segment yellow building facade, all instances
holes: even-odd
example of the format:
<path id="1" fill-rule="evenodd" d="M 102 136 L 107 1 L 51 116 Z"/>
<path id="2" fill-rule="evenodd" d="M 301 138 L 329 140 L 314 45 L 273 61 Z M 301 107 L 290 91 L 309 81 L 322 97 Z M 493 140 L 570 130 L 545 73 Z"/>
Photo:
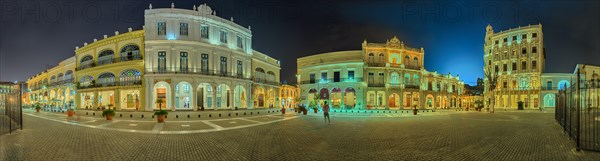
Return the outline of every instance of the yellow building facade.
<path id="1" fill-rule="evenodd" d="M 498 32 L 495 33 L 491 25 L 486 26 L 486 32 L 484 48 L 484 71 L 491 73 L 497 76 L 496 89 L 490 89 L 488 77 L 484 79 L 485 85 L 484 95 L 485 99 L 484 103 L 487 108 L 491 105 L 501 109 L 516 109 L 519 102 L 524 102 L 524 108 L 536 109 L 540 107 L 541 89 L 541 78 L 545 64 L 545 53 L 542 28 L 542 24 L 525 26 Z"/>
<path id="2" fill-rule="evenodd" d="M 75 95 L 76 91 L 75 84 L 75 77 L 74 73 L 76 66 L 75 57 L 71 57 L 62 61 L 56 66 L 37 74 L 26 81 L 28 88 L 23 101 L 27 105 L 32 105 L 38 103 L 44 108 L 50 110 L 54 110 L 59 109 L 64 110 L 75 107 Z"/>
<path id="3" fill-rule="evenodd" d="M 142 77 L 144 70 L 144 63 L 143 59 L 144 53 L 144 30 L 132 31 L 120 34 L 116 31 L 114 36 L 109 37 L 105 36 L 104 39 L 96 40 L 90 44 L 85 43 L 83 47 L 79 47 L 75 50 L 77 66 L 75 74 L 77 79 L 77 94 L 75 104 L 77 108 L 82 109 L 114 108 L 118 110 L 144 110 L 145 104 L 139 100 L 145 96 Z"/>
<path id="4" fill-rule="evenodd" d="M 357 109 L 408 109 L 416 107 L 426 109 L 457 108 L 461 106 L 460 96 L 464 91 L 464 83 L 460 81 L 458 76 L 446 75 L 428 71 L 423 67 L 424 61 L 424 49 L 413 48 L 406 46 L 398 38 L 394 37 L 385 43 L 369 43 L 365 40 L 362 44 L 362 50 L 334 52 L 315 55 L 298 59 L 298 81 L 300 85 L 302 104 L 313 104 L 322 105 L 324 101 L 329 101 L 334 108 Z"/>
<path id="5" fill-rule="evenodd" d="M 294 106 L 298 103 L 297 101 L 299 90 L 297 87 L 298 86 L 283 84 L 279 86 L 279 100 L 282 108 L 283 107 L 287 108 L 296 107 Z"/>

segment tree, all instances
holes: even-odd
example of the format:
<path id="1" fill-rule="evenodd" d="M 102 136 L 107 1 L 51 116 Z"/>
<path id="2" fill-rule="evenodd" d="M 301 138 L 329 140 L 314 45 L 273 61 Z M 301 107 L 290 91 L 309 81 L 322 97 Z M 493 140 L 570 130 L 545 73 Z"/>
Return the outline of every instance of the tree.
<path id="1" fill-rule="evenodd" d="M 489 88 L 488 92 L 491 93 L 491 101 L 487 104 L 491 104 L 492 108 L 491 113 L 494 113 L 495 109 L 495 101 L 494 90 L 496 89 L 498 76 L 496 72 L 492 71 L 491 66 L 489 68 L 485 69 L 484 70 L 484 74 L 486 79 L 487 79 L 489 87 L 488 85 L 488 89 Z"/>
<path id="2" fill-rule="evenodd" d="M 164 102 L 163 98 L 158 98 L 156 101 L 157 104 L 159 104 L 159 110 L 162 110 L 162 105 Z"/>

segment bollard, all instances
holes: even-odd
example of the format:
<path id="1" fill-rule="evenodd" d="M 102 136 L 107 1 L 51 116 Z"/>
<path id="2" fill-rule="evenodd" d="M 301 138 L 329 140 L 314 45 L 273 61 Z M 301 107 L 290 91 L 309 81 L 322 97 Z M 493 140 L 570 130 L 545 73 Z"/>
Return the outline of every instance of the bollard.
<path id="1" fill-rule="evenodd" d="M 141 118 L 144 118 L 144 115 L 141 115 Z"/>
<path id="2" fill-rule="evenodd" d="M 190 115 L 187 115 L 188 120 L 190 117 Z"/>
<path id="3" fill-rule="evenodd" d="M 134 117 L 132 116 L 134 115 L 130 114 L 130 118 Z"/>
<path id="4" fill-rule="evenodd" d="M 178 115 L 176 115 L 177 120 L 178 119 Z"/>
<path id="5" fill-rule="evenodd" d="M 154 118 L 154 115 L 152 115 L 152 118 Z"/>
<path id="6" fill-rule="evenodd" d="M 93 116 L 95 116 L 95 113 L 93 113 Z"/>
<path id="7" fill-rule="evenodd" d="M 167 117 L 167 115 L 165 115 L 165 120 Z"/>
<path id="8" fill-rule="evenodd" d="M 199 114 L 198 117 L 199 118 L 202 116 Z"/>
<path id="9" fill-rule="evenodd" d="M 244 115 L 246 115 L 246 112 L 244 112 Z"/>
<path id="10" fill-rule="evenodd" d="M 257 112 L 257 114 L 260 114 L 260 112 Z"/>
<path id="11" fill-rule="evenodd" d="M 229 112 L 228 116 L 230 117 L 231 115 Z"/>
<path id="12" fill-rule="evenodd" d="M 253 113 L 254 112 L 249 113 L 252 115 Z"/>
<path id="13" fill-rule="evenodd" d="M 86 115 L 88 115 L 88 112 L 86 112 Z"/>
<path id="14" fill-rule="evenodd" d="M 120 114 L 120 117 L 122 117 L 122 114 Z"/>
<path id="15" fill-rule="evenodd" d="M 238 115 L 238 113 L 234 113 L 236 114 L 237 117 Z"/>
<path id="16" fill-rule="evenodd" d="M 212 117 L 212 114 L 209 114 L 209 117 Z"/>
<path id="17" fill-rule="evenodd" d="M 221 114 L 219 114 L 219 117 L 221 117 Z"/>

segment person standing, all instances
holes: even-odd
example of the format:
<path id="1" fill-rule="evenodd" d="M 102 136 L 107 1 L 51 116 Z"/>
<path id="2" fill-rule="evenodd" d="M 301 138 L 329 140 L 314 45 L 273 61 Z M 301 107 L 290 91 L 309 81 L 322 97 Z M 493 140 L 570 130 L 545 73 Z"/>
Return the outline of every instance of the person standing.
<path id="1" fill-rule="evenodd" d="M 329 107 L 328 102 L 326 101 L 325 100 L 324 105 L 322 109 L 323 109 L 325 122 L 329 122 L 327 123 L 330 124 Z"/>

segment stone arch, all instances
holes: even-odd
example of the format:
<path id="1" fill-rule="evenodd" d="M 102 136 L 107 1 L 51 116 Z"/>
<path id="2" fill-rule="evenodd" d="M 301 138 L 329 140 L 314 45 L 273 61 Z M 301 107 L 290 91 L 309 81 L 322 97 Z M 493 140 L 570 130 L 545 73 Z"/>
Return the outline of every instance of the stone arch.
<path id="1" fill-rule="evenodd" d="M 390 108 L 400 108 L 401 104 L 400 106 L 400 95 L 399 95 L 396 93 L 391 93 L 389 96 L 388 101 L 389 99 L 388 104 Z"/>
<path id="2" fill-rule="evenodd" d="M 171 88 L 169 83 L 162 81 L 160 82 L 159 82 L 154 85 L 154 89 L 152 94 L 153 98 L 151 103 L 154 110 L 155 109 L 165 109 L 169 107 L 173 107 L 171 105 L 172 103 L 170 99 L 168 98 L 172 98 L 171 95 Z M 162 103 L 158 103 L 157 100 L 160 100 L 158 99 L 162 100 Z"/>
<path id="3" fill-rule="evenodd" d="M 555 95 L 553 93 L 549 93 L 547 94 L 543 97 L 544 101 L 544 107 L 555 107 Z"/>

